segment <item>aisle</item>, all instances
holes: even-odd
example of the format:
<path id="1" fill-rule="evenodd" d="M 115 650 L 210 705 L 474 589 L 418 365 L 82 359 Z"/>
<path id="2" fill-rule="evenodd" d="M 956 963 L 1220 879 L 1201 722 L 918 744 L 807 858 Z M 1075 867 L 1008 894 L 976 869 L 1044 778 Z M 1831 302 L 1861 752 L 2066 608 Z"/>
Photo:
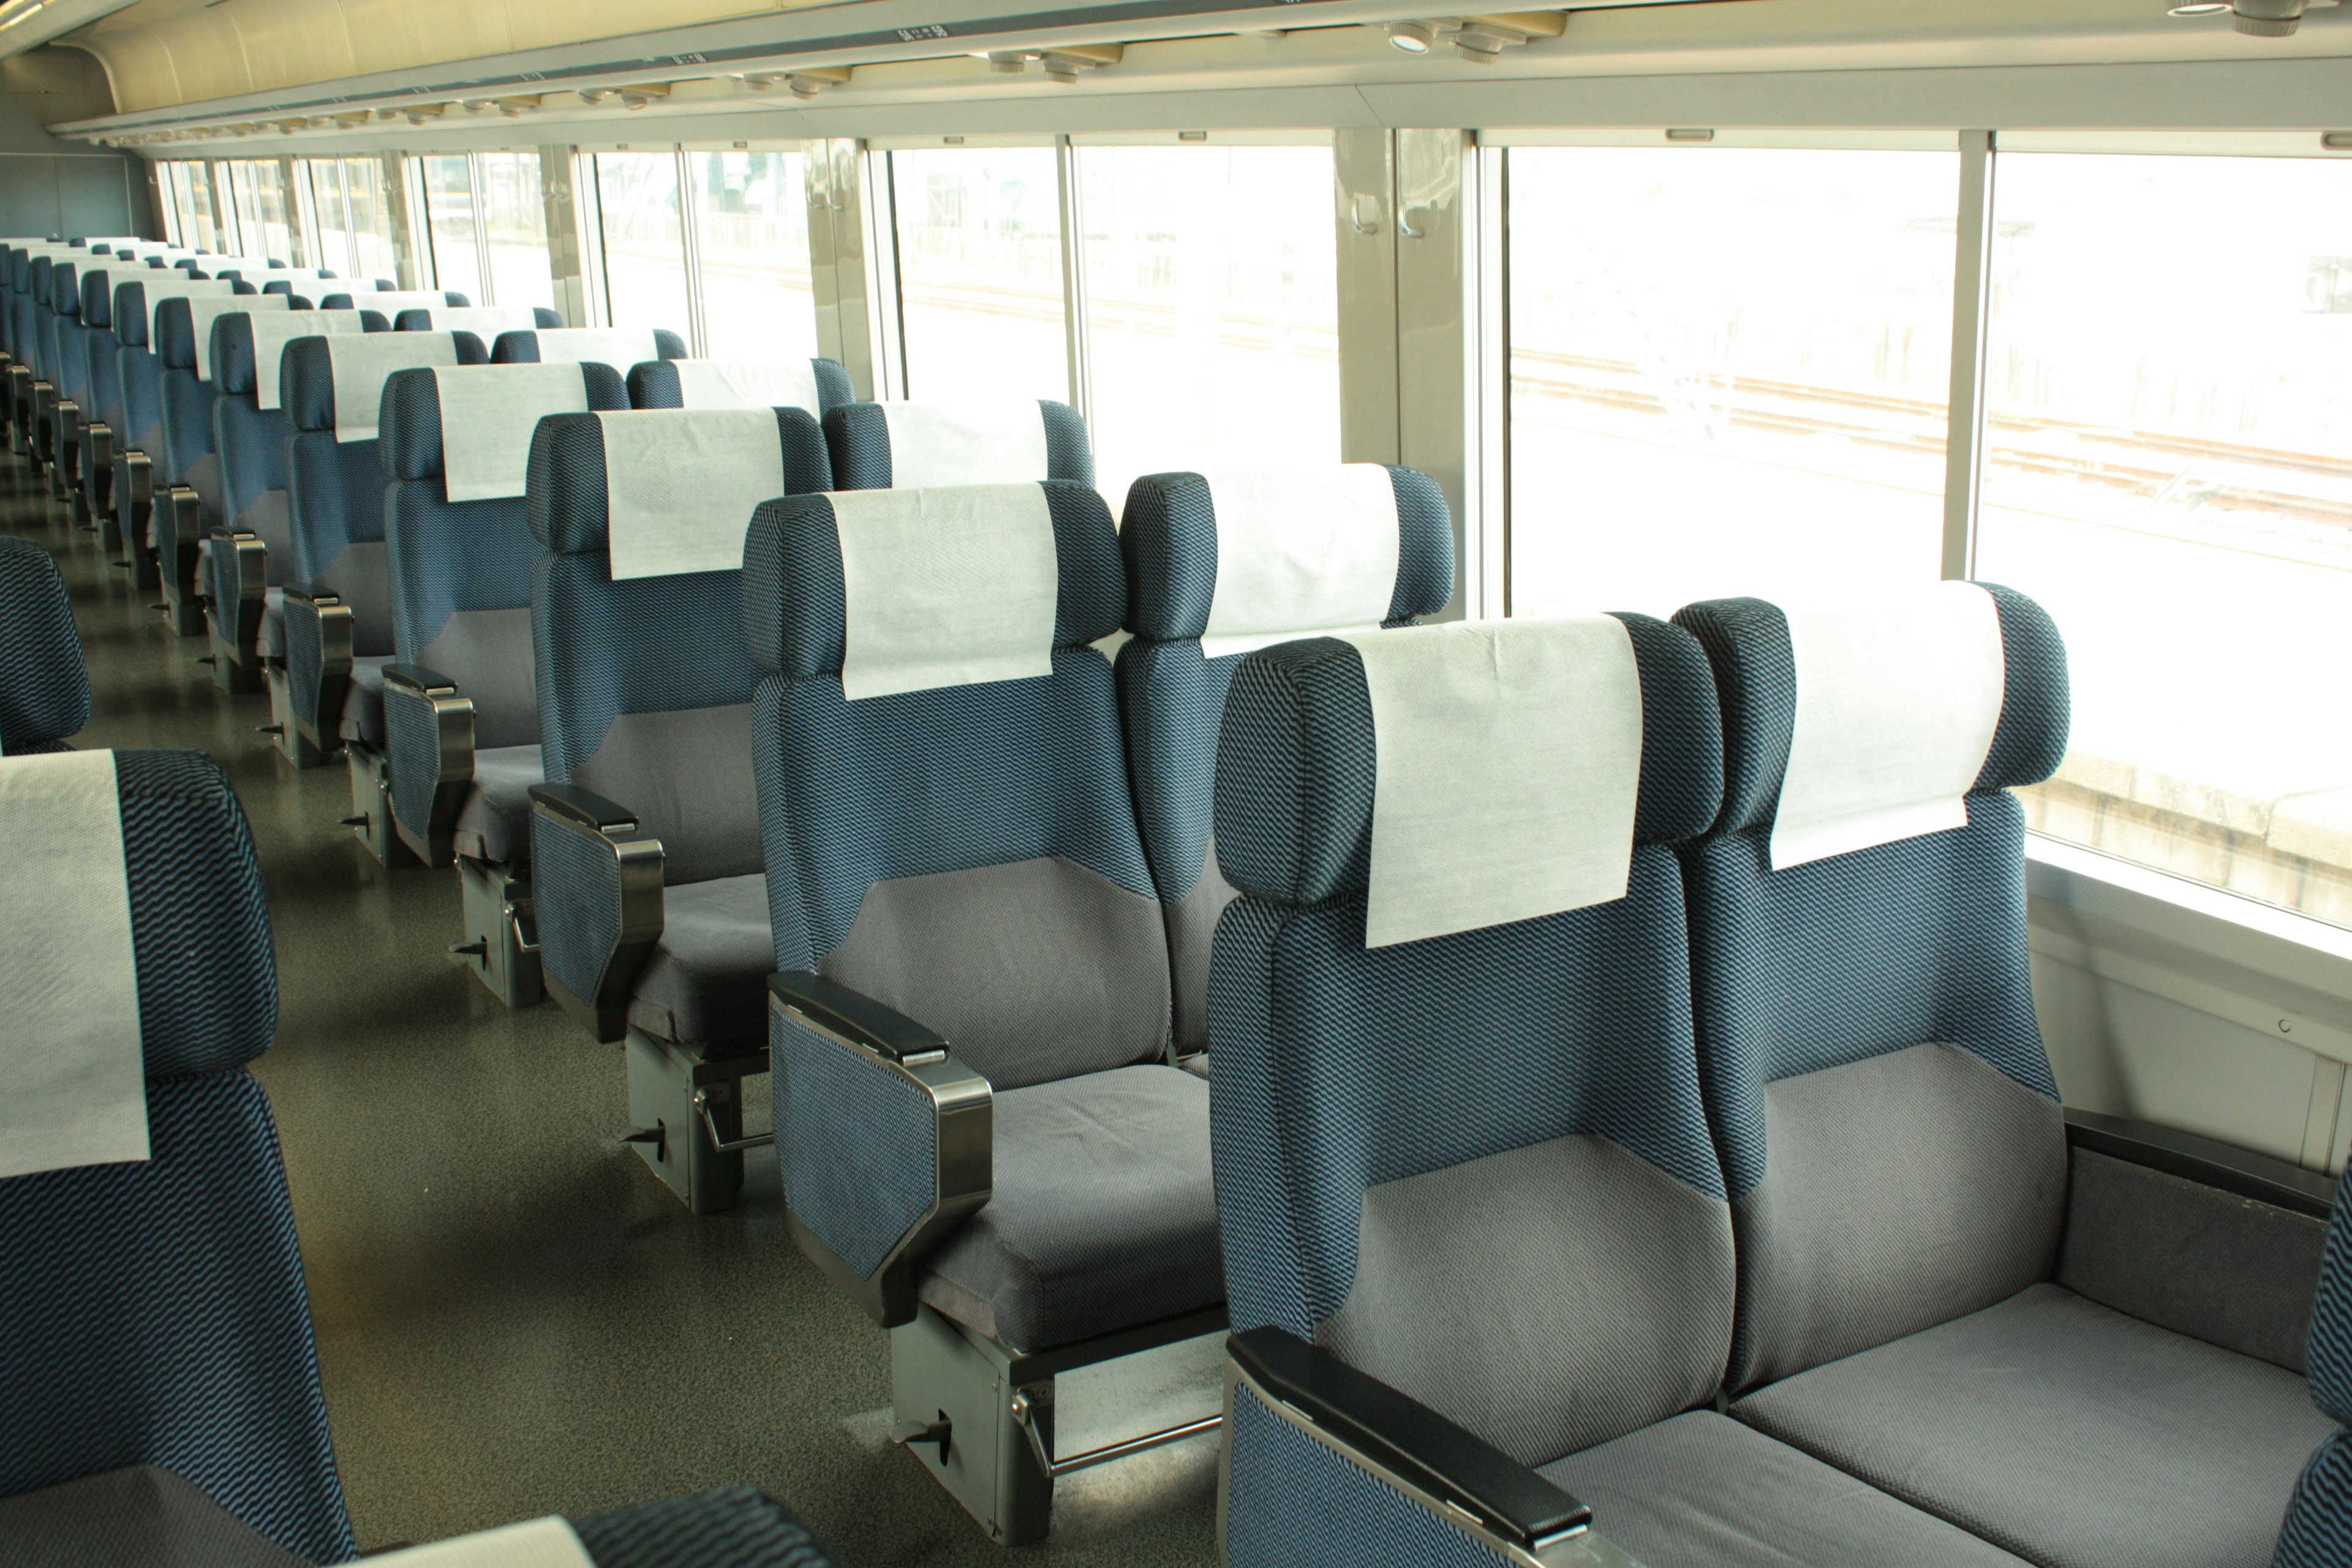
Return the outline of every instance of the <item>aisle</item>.
<path id="1" fill-rule="evenodd" d="M 297 773 L 270 749 L 266 698 L 220 694 L 201 664 L 205 640 L 173 637 L 139 592 L 16 460 L 0 458 L 0 530 L 42 542 L 65 572 L 90 666 L 94 719 L 78 746 L 197 746 L 226 764 L 254 827 L 269 889 L 282 989 L 278 1045 L 255 1068 L 277 1110 L 305 1260 L 339 1460 L 361 1549 L 432 1539 L 544 1512 L 578 1512 L 725 1482 L 753 1480 L 793 1505 L 850 1568 L 1006 1563 L 908 1455 L 878 1447 L 879 1420 L 849 1420 L 887 1400 L 886 1340 L 792 1247 L 773 1201 L 700 1221 L 689 1217 L 618 1140 L 626 1121 L 620 1047 L 597 1045 L 551 1005 L 509 1014 L 446 955 L 459 920 L 455 874 L 381 870 L 337 822 L 351 810 L 341 767 Z M 1057 1533 L 1040 1561 L 1139 1568 L 1213 1562 L 1214 1439 L 1199 1440 L 1065 1480 Z"/>

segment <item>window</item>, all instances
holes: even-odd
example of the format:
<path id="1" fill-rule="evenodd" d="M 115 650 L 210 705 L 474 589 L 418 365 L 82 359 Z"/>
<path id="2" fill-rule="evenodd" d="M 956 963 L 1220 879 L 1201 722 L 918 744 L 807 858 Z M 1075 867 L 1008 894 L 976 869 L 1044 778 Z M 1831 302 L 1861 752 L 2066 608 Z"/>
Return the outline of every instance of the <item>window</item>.
<path id="1" fill-rule="evenodd" d="M 487 303 L 478 230 L 471 158 L 461 154 L 428 156 L 420 159 L 431 251 L 437 289 L 459 291 L 474 303 Z"/>
<path id="2" fill-rule="evenodd" d="M 600 207 L 607 301 L 612 324 L 625 327 L 667 329 L 687 336 L 690 327 L 678 182 L 678 157 L 674 153 L 595 153 L 594 165 Z"/>
<path id="3" fill-rule="evenodd" d="M 1058 154 L 1051 148 L 898 152 L 889 154 L 908 396 L 926 400 L 1032 396 L 1067 400 L 1070 396 L 1062 262 Z"/>
<path id="4" fill-rule="evenodd" d="M 307 174 L 320 243 L 319 267 L 348 279 L 355 270 L 343 177 L 343 162 L 340 160 L 309 160 L 301 166 Z"/>
<path id="5" fill-rule="evenodd" d="M 1706 148 L 1515 148 L 1507 154 L 1511 441 L 1509 567 L 1514 613 L 1606 605 L 1668 615 L 1688 601 L 1727 594 L 1828 595 L 1893 579 L 1934 579 L 1940 571 L 1958 153 Z"/>
<path id="6" fill-rule="evenodd" d="M 688 153 L 686 162 L 697 192 L 697 227 L 702 289 L 713 357 L 765 360 L 814 357 L 817 351 L 802 161 L 798 153 L 732 152 Z"/>
<path id="7" fill-rule="evenodd" d="M 538 153 L 495 153 L 477 154 L 478 187 L 482 198 L 481 237 L 488 275 L 484 300 L 506 306 L 554 308 L 554 295 Z"/>
<path id="8" fill-rule="evenodd" d="M 299 265 L 293 216 L 281 163 L 275 161 L 250 161 L 228 165 L 247 253 L 254 258 L 280 260 L 291 265 Z"/>
<path id="9" fill-rule="evenodd" d="M 1338 461 L 1340 455 L 1332 153 L 1325 147 L 1177 147 L 1083 148 L 1077 153 L 1085 242 L 1086 319 L 1098 477 L 1116 506 L 1137 474 L 1174 469 L 1262 468 Z"/>
<path id="10" fill-rule="evenodd" d="M 215 253 L 224 251 L 223 237 L 213 206 L 209 165 L 196 161 L 179 161 L 167 166 L 174 172 L 174 196 L 183 244 L 194 249 Z"/>
<path id="11" fill-rule="evenodd" d="M 2343 258 L 2352 257 L 2352 167 L 2339 163 L 2244 158 L 2001 153 L 1998 160 L 1992 314 L 1977 575 L 2031 594 L 2051 612 L 2066 641 L 2074 695 L 2070 753 L 2054 781 L 2028 793 L 2029 820 L 2043 832 L 2293 909 L 2352 925 L 2352 733 L 2329 720 L 2352 591 L 2352 324 L 2339 303 Z"/>
<path id="12" fill-rule="evenodd" d="M 382 159 L 342 159 L 353 258 L 353 276 L 359 279 L 399 281 L 399 268 Z"/>

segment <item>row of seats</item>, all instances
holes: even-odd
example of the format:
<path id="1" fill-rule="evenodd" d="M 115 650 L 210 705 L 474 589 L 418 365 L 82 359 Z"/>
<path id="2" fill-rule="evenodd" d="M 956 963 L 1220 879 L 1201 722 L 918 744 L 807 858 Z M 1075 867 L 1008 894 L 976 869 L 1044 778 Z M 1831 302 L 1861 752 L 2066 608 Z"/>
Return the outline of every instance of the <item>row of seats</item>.
<path id="1" fill-rule="evenodd" d="M 271 1045 L 278 1003 L 270 921 L 248 826 L 220 765 L 194 752 L 75 752 L 64 743 L 89 718 L 89 684 L 64 584 L 47 552 L 30 541 L 0 537 L 0 836 L 13 847 L 0 892 L 0 942 L 10 973 L 48 982 L 12 993 L 10 1045 L 0 1059 L 0 1559 L 34 1568 L 103 1563 L 128 1568 L 293 1568 L 355 1557 L 319 1376 L 307 1294 L 269 1102 L 247 1066 Z M 571 1519 L 551 1517 L 370 1560 L 415 1568 L 522 1561 L 554 1568 L 831 1568 L 797 1520 L 754 1488 L 737 1486 Z"/>

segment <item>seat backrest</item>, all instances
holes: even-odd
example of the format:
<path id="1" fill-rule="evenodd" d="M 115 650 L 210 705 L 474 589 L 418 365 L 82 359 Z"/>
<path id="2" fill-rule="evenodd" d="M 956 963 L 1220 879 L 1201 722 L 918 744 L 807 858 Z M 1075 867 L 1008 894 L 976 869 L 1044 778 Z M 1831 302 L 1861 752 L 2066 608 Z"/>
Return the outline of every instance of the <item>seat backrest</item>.
<path id="1" fill-rule="evenodd" d="M 473 332 L 488 345 L 507 331 L 562 329 L 562 317 L 547 307 L 484 307 L 410 306 L 397 310 L 394 321 L 396 331 L 461 331 Z"/>
<path id="2" fill-rule="evenodd" d="M 1675 617 L 1706 647 L 1723 701 L 1726 781 L 1723 814 L 1708 836 L 1686 849 L 1697 1026 L 1708 1104 L 1739 1231 L 1742 1301 L 1728 1386 L 1744 1390 L 1989 1306 L 2050 1275 L 2066 1206 L 2068 1153 L 2056 1090 L 2036 1022 L 2029 972 L 2021 808 L 2005 789 L 2049 776 L 2064 749 L 2068 706 L 2064 648 L 2045 613 L 2012 591 L 1954 583 L 1876 594 L 1866 605 L 1789 609 L 1750 598 L 1688 605 Z"/>
<path id="3" fill-rule="evenodd" d="M 484 363 L 488 353 L 471 333 L 395 333 L 388 331 L 292 339 L 283 354 L 283 408 L 293 433 L 287 447 L 289 525 L 291 536 L 291 580 L 335 593 L 353 608 L 352 651 L 372 656 L 394 652 L 393 614 L 386 554 L 386 482 L 377 426 L 386 378 L 410 367 Z"/>
<path id="4" fill-rule="evenodd" d="M 394 371 L 384 384 L 379 446 L 384 484 L 384 529 L 395 650 L 400 659 L 453 679 L 474 704 L 476 745 L 483 749 L 539 743 L 540 724 L 531 636 L 531 581 L 541 547 L 532 535 L 520 481 L 512 495 L 451 500 L 442 403 L 444 386 L 470 383 L 517 416 L 510 427 L 520 451 L 511 468 L 525 471 L 531 430 L 548 414 L 625 410 L 628 405 L 625 386 L 609 366 L 585 364 L 477 366 L 445 372 L 421 368 Z"/>
<path id="5" fill-rule="evenodd" d="M 0 535 L 0 756 L 67 750 L 66 742 L 88 724 L 92 702 L 87 668 L 65 583 L 50 553 L 33 541 Z"/>
<path id="6" fill-rule="evenodd" d="M 455 291 L 402 290 L 388 288 L 348 289 L 324 290 L 319 303 L 326 309 L 362 308 L 383 313 L 389 324 L 406 310 L 463 307 L 469 303 L 466 295 Z"/>
<path id="7" fill-rule="evenodd" d="M 37 253 L 31 259 L 29 270 L 33 358 L 36 374 L 54 383 L 56 360 L 55 313 L 50 280 L 55 262 L 52 257 Z"/>
<path id="8" fill-rule="evenodd" d="M 1706 660 L 1685 633 L 1631 614 L 1433 626 L 1285 643 L 1248 656 L 1233 677 L 1219 742 L 1214 826 L 1223 874 L 1241 892 L 1218 931 L 1213 984 L 1213 1148 L 1232 1327 L 1278 1326 L 1411 1394 L 1527 1465 L 1539 1465 L 1707 1402 L 1717 1391 L 1733 1326 L 1734 1262 L 1730 1218 L 1701 1102 L 1690 1011 L 1682 877 L 1671 845 L 1705 828 L 1720 800 L 1720 737 Z"/>
<path id="9" fill-rule="evenodd" d="M 1273 473 L 1206 477 L 1193 473 L 1145 476 L 1130 488 L 1120 529 L 1129 587 L 1128 627 L 1135 636 L 1118 648 L 1116 669 L 1144 844 L 1164 908 L 1175 978 L 1174 1020 L 1180 1055 L 1204 1050 L 1211 939 L 1232 890 L 1214 867 L 1212 817 L 1215 750 L 1228 682 L 1245 653 L 1279 641 L 1382 625 L 1400 626 L 1443 608 L 1452 594 L 1454 552 L 1451 517 L 1435 482 L 1413 469 L 1353 465 Z"/>
<path id="10" fill-rule="evenodd" d="M 824 423 L 838 489 L 914 488 L 1057 479 L 1092 486 L 1094 465 L 1083 419 L 1067 405 L 1044 400 L 1011 399 L 999 404 L 899 402 L 845 405 L 826 413 Z"/>
<path id="11" fill-rule="evenodd" d="M 89 362 L 80 307 L 79 270 L 89 264 L 88 257 L 79 261 L 58 261 L 52 264 L 49 285 L 56 357 L 53 363 L 53 374 L 60 396 L 79 401 L 87 396 Z"/>
<path id="12" fill-rule="evenodd" d="M 0 1179 L 0 1384 L 8 1390 L 7 1421 L 0 1426 L 0 1497 L 142 1464 L 168 1468 L 246 1523 L 307 1561 L 343 1562 L 354 1549 L 331 1448 L 295 1228 L 268 1099 L 244 1066 L 272 1043 L 278 1000 L 268 911 L 248 826 L 219 763 L 194 752 L 96 752 L 0 762 L 0 810 L 13 860 L 0 897 L 21 905 L 69 886 L 80 895 L 28 919 L 21 906 L 7 917 L 9 960 L 74 976 L 74 986 L 58 988 L 64 1022 L 16 1016 L 5 1049 L 72 1061 L 82 1069 L 60 1115 L 58 1096 L 15 1096 L 0 1111 L 0 1143 L 13 1173 Z"/>
<path id="13" fill-rule="evenodd" d="M 189 293 L 175 292 L 148 295 L 150 340 L 158 372 L 164 477 L 174 482 L 189 482 L 207 496 L 207 509 L 219 504 L 219 461 L 216 452 L 214 410 L 219 397 L 219 384 L 202 377 L 203 353 L 194 336 Z M 236 515 L 228 511 L 223 521 Z"/>
<path id="14" fill-rule="evenodd" d="M 562 329 L 501 332 L 491 348 L 493 363 L 587 362 L 605 363 L 625 376 L 633 365 L 651 361 L 686 358 L 684 341 L 677 332 L 662 329 Z"/>
<path id="15" fill-rule="evenodd" d="M 582 784 L 637 812 L 641 826 L 662 839 L 671 885 L 761 871 L 759 817 L 751 764 L 751 706 L 757 672 L 742 643 L 740 562 L 753 509 L 774 494 L 821 491 L 830 484 L 821 432 L 804 410 L 786 409 L 560 414 L 541 419 L 531 440 L 527 498 L 530 526 L 544 552 L 533 569 L 532 621 L 541 742 L 547 780 Z"/>
<path id="16" fill-rule="evenodd" d="M 183 426 L 180 449 L 191 462 L 210 450 L 210 405 L 215 391 L 198 376 L 197 354 L 191 323 L 187 362 L 179 379 L 180 392 L 167 404 L 163 391 L 169 376 L 162 356 L 161 307 L 168 299 L 234 295 L 236 283 L 152 270 L 127 272 L 113 280 L 111 312 L 124 407 L 123 447 L 145 451 L 158 465 L 168 465 L 167 414 L 175 415 Z M 167 478 L 182 478 L 185 468 L 167 470 Z"/>
<path id="17" fill-rule="evenodd" d="M 2306 1358 L 2313 1400 L 2340 1428 L 2323 1442 L 2302 1474 L 2286 1513 L 2273 1561 L 2273 1568 L 2330 1568 L 2352 1560 L 2352 1205 L 2339 1200 L 2335 1206 L 2312 1311 L 2306 1344 Z"/>
<path id="18" fill-rule="evenodd" d="M 226 312 L 213 323 L 212 357 L 220 395 L 213 411 L 227 517 L 240 527 L 251 526 L 270 547 L 272 581 L 290 582 L 294 551 L 288 517 L 289 449 L 294 428 L 284 404 L 285 353 L 291 344 L 315 336 L 388 331 L 388 318 L 371 310 L 309 310 L 282 309 Z"/>
<path id="19" fill-rule="evenodd" d="M 761 508 L 747 549 L 743 631 L 762 669 L 754 740 L 774 940 L 781 968 L 816 970 L 944 1033 L 963 1060 L 1002 1090 L 1167 1058 L 1170 978 L 1164 931 L 1135 818 L 1109 661 L 1091 645 L 1121 624 L 1126 582 L 1107 507 L 1090 487 L 1048 483 L 809 497 Z"/>
<path id="20" fill-rule="evenodd" d="M 655 360 L 635 365 L 627 374 L 633 405 L 639 408 L 688 408 L 799 406 L 820 419 L 831 409 L 853 401 L 856 395 L 845 369 L 830 359 L 814 358 L 804 361 L 758 363 L 683 359 Z"/>
<path id="21" fill-rule="evenodd" d="M 87 360 L 88 401 L 94 416 L 113 424 L 119 445 L 127 433 L 121 429 L 123 398 L 120 369 L 120 342 L 114 331 L 111 298 L 118 280 L 129 268 L 119 260 L 110 264 L 94 264 L 83 269 L 80 277 L 81 315 L 85 329 L 84 353 Z"/>

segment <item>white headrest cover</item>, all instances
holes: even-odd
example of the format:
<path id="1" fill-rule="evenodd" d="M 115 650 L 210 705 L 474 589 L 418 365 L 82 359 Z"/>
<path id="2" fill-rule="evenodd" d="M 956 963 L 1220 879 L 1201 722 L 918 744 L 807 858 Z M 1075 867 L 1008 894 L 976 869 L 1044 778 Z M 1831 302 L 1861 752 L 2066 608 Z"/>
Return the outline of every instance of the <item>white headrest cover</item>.
<path id="1" fill-rule="evenodd" d="M 358 310 L 310 310 L 254 314 L 252 318 L 256 363 L 257 407 L 265 410 L 281 407 L 280 375 L 284 345 L 299 337 L 362 333 L 367 329 Z"/>
<path id="2" fill-rule="evenodd" d="M 1206 476 L 1214 514 L 1218 550 L 1215 588 L 1202 648 L 1204 658 L 1240 653 L 1297 637 L 1377 627 L 1386 619 L 1394 592 L 1401 546 L 1393 483 L 1384 466 L 1353 464 L 1324 468 Z"/>
<path id="3" fill-rule="evenodd" d="M 399 332 L 384 331 L 328 340 L 335 405 L 335 438 L 339 444 L 376 439 L 383 383 L 396 370 L 423 366 L 454 366 L 458 363 L 455 337 L 447 332 Z"/>
<path id="4" fill-rule="evenodd" d="M 890 441 L 893 488 L 907 489 L 1036 482 L 1052 477 L 1042 413 L 1036 401 L 1010 397 L 997 403 L 940 404 L 887 402 L 880 405 Z"/>
<path id="5" fill-rule="evenodd" d="M 594 1568 L 593 1561 L 570 1523 L 560 1516 L 549 1516 L 384 1554 L 371 1561 L 393 1568 Z"/>
<path id="6" fill-rule="evenodd" d="M 1034 483 L 844 492 L 828 496 L 836 523 L 845 584 L 844 691 L 848 700 L 1050 675 L 1059 590 L 1058 554 L 1051 513 L 1042 487 Z"/>
<path id="7" fill-rule="evenodd" d="M 439 291 L 377 290 L 365 282 L 339 281 L 319 291 L 320 295 L 350 292 L 355 309 L 372 310 L 384 313 L 388 326 L 401 310 L 446 308 L 445 294 Z"/>
<path id="8" fill-rule="evenodd" d="M 0 1177 L 149 1158 L 142 1033 L 114 757 L 110 752 L 73 752 L 0 760 L 0 837 L 9 847 L 0 877 L 0 973 L 8 975 L 10 1002 L 5 1035 L 0 1035 Z"/>
<path id="9" fill-rule="evenodd" d="M 482 339 L 486 349 L 493 345 L 498 335 L 508 331 L 536 331 L 536 315 L 530 308 L 457 307 L 436 304 L 425 307 L 432 331 L 471 331 Z"/>
<path id="10" fill-rule="evenodd" d="M 160 342 L 160 312 L 163 303 L 171 299 L 234 295 L 235 283 L 223 279 L 193 280 L 185 272 L 150 270 L 143 275 L 125 278 L 119 282 L 136 282 L 142 286 L 149 319 L 148 346 L 152 352 Z M 204 340 L 198 340 L 199 365 L 204 353 Z"/>
<path id="11" fill-rule="evenodd" d="M 740 569 L 751 517 L 760 503 L 786 494 L 780 430 L 772 408 L 701 410 L 657 410 L 600 413 L 605 455 L 608 541 L 612 580 Z"/>
<path id="12" fill-rule="evenodd" d="M 658 359 L 657 343 L 651 330 L 549 329 L 535 331 L 541 363 L 602 363 L 624 375 L 635 364 Z"/>
<path id="13" fill-rule="evenodd" d="M 1973 583 L 1945 582 L 1906 591 L 1874 591 L 1866 605 L 1785 610 L 1793 653 L 1796 700 L 1790 755 L 1775 813 L 1769 855 L 1775 869 L 1968 825 L 1965 795 L 1984 767 L 2005 698 L 2005 652 L 1996 604 Z"/>
<path id="14" fill-rule="evenodd" d="M 754 363 L 685 360 L 671 362 L 678 379 L 682 406 L 692 409 L 794 406 L 817 416 L 822 410 L 813 363 L 804 358 L 777 363 Z"/>
<path id="15" fill-rule="evenodd" d="M 243 279 L 261 289 L 271 283 L 285 282 L 294 286 L 293 291 L 313 298 L 331 292 L 352 291 L 373 294 L 372 285 L 345 279 L 326 277 L 320 269 L 290 268 L 269 268 L 259 274 L 247 276 Z M 310 286 L 320 284 L 328 286 L 321 289 Z"/>
<path id="16" fill-rule="evenodd" d="M 216 379 L 212 353 L 213 326 L 221 315 L 234 312 L 284 311 L 290 308 L 287 295 L 238 295 L 231 293 L 211 293 L 189 297 L 200 381 L 208 383 Z"/>
<path id="17" fill-rule="evenodd" d="M 1374 722 L 1377 763 L 1367 916 L 1367 946 L 1379 947 L 1548 915 L 1622 899 L 1628 889 L 1643 731 L 1641 685 L 1629 633 L 1612 616 L 1587 616 L 1556 619 L 1511 619 L 1347 634 L 1362 658 Z"/>
<path id="18" fill-rule="evenodd" d="M 588 411 L 584 377 L 575 363 L 437 367 L 435 372 L 443 439 L 445 498 L 451 503 L 522 496 L 526 490 L 530 447 L 539 421 L 547 415 Z"/>

